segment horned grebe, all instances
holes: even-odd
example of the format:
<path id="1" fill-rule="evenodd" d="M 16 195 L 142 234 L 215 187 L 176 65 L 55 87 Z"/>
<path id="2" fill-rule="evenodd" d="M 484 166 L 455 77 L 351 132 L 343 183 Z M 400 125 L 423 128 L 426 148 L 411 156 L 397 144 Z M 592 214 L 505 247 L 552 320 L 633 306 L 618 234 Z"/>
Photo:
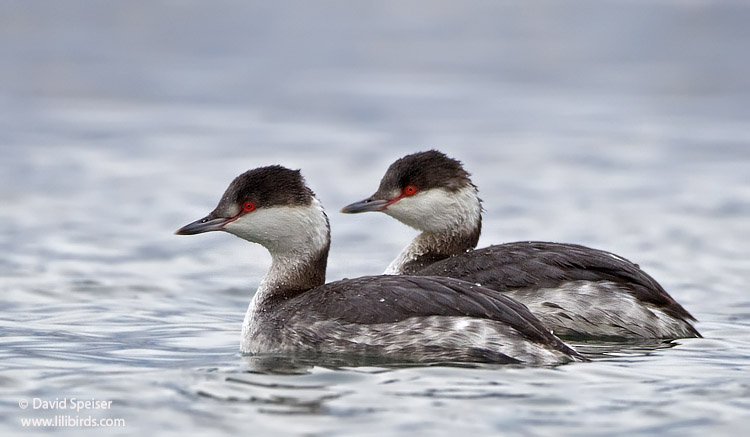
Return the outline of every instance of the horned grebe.
<path id="1" fill-rule="evenodd" d="M 280 166 L 271 166 L 251 170 L 234 179 L 215 208 L 209 215 L 178 230 L 176 234 L 189 235 L 212 231 L 226 231 L 248 241 L 263 245 L 272 254 L 271 266 L 249 305 L 242 328 L 241 351 L 246 354 L 289 353 L 354 354 L 412 361 L 467 361 L 549 365 L 585 359 L 549 332 L 523 305 L 494 291 L 452 278 L 438 277 L 372 276 L 325 283 L 325 274 L 330 242 L 329 221 L 320 203 L 299 173 Z"/>
<path id="2" fill-rule="evenodd" d="M 578 245 L 546 242 L 519 242 L 495 245 L 474 251 L 481 231 L 482 209 L 477 189 L 460 162 L 437 151 L 432 150 L 406 156 L 394 162 L 387 170 L 376 193 L 366 200 L 346 206 L 341 212 L 348 213 L 381 211 L 421 232 L 386 269 L 386 274 L 445 276 L 461 279 L 499 291 L 523 303 L 556 335 L 582 337 L 665 338 L 701 337 L 691 323 L 695 318 L 678 303 L 650 276 L 641 270 L 639 266 L 615 254 Z"/>

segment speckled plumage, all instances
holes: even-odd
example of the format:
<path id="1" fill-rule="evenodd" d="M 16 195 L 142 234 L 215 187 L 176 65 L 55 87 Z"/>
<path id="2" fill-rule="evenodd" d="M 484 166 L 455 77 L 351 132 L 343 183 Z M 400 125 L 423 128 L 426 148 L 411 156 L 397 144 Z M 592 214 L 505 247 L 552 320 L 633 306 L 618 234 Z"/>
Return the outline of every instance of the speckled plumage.
<path id="1" fill-rule="evenodd" d="M 413 273 L 417 275 L 455 277 L 500 291 L 527 305 L 540 319 L 558 335 L 573 336 L 643 337 L 652 338 L 691 337 L 700 336 L 689 321 L 696 320 L 661 287 L 659 283 L 633 263 L 611 253 L 578 245 L 546 242 L 517 242 L 491 246 L 460 254 L 434 263 Z"/>
<path id="2" fill-rule="evenodd" d="M 258 353 L 288 350 L 327 353 L 360 353 L 416 361 L 470 361 L 513 362 L 531 364 L 555 364 L 582 358 L 577 353 L 554 336 L 522 305 L 510 298 L 488 289 L 450 278 L 424 277 L 372 276 L 333 282 L 310 290 L 288 299 L 278 299 L 270 295 L 256 304 L 254 326 L 250 327 L 243 342 L 250 347 L 244 352 Z"/>

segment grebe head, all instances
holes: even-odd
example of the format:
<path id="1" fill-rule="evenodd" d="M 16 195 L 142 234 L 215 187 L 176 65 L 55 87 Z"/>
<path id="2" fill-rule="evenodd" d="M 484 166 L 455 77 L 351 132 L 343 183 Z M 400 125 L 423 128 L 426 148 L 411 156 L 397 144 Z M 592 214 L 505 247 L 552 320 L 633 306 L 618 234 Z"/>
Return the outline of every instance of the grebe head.
<path id="1" fill-rule="evenodd" d="M 226 190 L 215 209 L 208 215 L 179 229 L 175 234 L 182 235 L 192 235 L 212 231 L 225 231 L 248 241 L 258 243 L 266 247 L 272 254 L 285 253 L 314 253 L 327 250 L 330 239 L 330 232 L 327 217 L 311 189 L 307 187 L 299 170 L 291 170 L 281 166 L 269 166 L 250 170 L 235 178 Z"/>
<path id="2" fill-rule="evenodd" d="M 408 155 L 399 159 L 390 166 L 381 181 L 378 190 L 371 196 L 365 200 L 348 205 L 342 209 L 342 213 L 357 213 L 375 211 L 383 212 L 412 227 L 422 231 L 440 233 L 455 230 L 455 226 L 473 228 L 481 224 L 481 201 L 478 197 L 476 186 L 471 182 L 469 173 L 465 171 L 460 161 L 451 158 L 436 150 L 431 150 Z"/>

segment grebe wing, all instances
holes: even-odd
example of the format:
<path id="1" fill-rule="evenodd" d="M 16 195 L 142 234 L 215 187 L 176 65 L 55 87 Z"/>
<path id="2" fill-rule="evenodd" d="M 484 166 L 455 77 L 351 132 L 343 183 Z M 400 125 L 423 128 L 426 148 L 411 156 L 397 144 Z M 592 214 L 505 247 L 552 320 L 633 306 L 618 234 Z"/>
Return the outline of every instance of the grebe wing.
<path id="1" fill-rule="evenodd" d="M 572 244 L 541 242 L 516 242 L 491 246 L 461 254 L 435 263 L 419 271 L 417 275 L 446 276 L 461 279 L 500 291 L 507 291 L 517 289 L 531 289 L 554 288 L 565 282 L 574 281 L 607 281 L 618 284 L 620 288 L 632 294 L 638 300 L 652 304 L 674 317 L 695 320 L 693 316 L 678 303 L 663 289 L 659 283 L 633 263 L 621 257 L 608 252 Z"/>
<path id="2" fill-rule="evenodd" d="M 495 291 L 453 278 L 416 276 L 391 276 L 385 275 L 347 279 L 326 284 L 304 293 L 288 301 L 285 306 L 287 311 L 312 313 L 326 319 L 338 319 L 349 323 L 368 324 L 393 323 L 414 317 L 444 316 L 465 317 L 490 320 L 505 323 L 513 328 L 526 338 L 537 343 L 555 343 L 559 342 L 524 305 Z"/>

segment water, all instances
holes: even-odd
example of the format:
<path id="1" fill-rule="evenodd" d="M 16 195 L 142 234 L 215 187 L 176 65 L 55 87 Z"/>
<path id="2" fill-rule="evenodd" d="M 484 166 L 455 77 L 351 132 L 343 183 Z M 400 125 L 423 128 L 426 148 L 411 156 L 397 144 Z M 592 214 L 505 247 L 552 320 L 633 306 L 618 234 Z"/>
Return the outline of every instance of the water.
<path id="1" fill-rule="evenodd" d="M 125 3 L 70 1 L 40 3 L 3 1 L 0 5 L 0 299 L 0 434 L 13 435 L 57 434 L 262 435 L 504 434 L 509 435 L 737 435 L 750 427 L 750 117 L 749 6 L 744 2 L 677 1 L 465 2 L 290 3 L 133 1 Z M 382 215 L 343 216 L 336 209 L 372 193 L 388 163 L 403 155 L 433 146 L 464 161 L 479 186 L 486 210 L 481 245 L 528 239 L 574 242 L 610 250 L 638 262 L 698 319 L 703 339 L 623 344 L 575 344 L 594 361 L 551 368 L 499 366 L 418 366 L 341 362 L 259 362 L 238 355 L 239 330 L 247 303 L 270 261 L 264 250 L 226 235 L 175 237 L 171 232 L 211 210 L 230 179 L 246 169 L 274 163 L 300 168 L 330 214 L 333 235 L 328 280 L 381 272 L 415 232 Z M 23 428 L 22 419 L 62 416 L 124 420 L 124 426 Z M 72 399 L 110 401 L 111 409 L 73 409 Z M 34 400 L 68 400 L 67 410 L 34 408 Z"/>

